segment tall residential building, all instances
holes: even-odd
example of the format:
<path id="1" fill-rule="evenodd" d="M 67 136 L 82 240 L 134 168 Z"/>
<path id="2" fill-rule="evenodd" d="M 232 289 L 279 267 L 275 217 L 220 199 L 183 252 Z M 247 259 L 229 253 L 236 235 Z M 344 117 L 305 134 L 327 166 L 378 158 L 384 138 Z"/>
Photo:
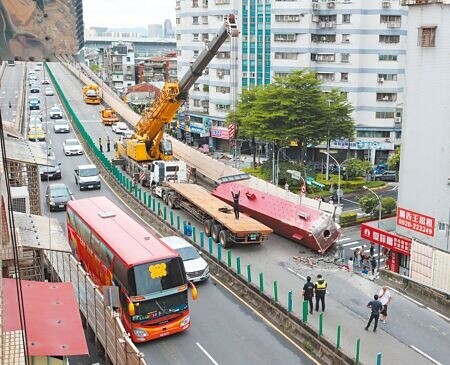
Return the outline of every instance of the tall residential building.
<path id="1" fill-rule="evenodd" d="M 133 46 L 131 43 L 125 43 L 120 42 L 112 44 L 112 46 L 104 49 L 104 65 L 106 76 L 106 82 L 116 90 L 121 91 L 129 86 L 135 85 L 135 58 Z"/>
<path id="2" fill-rule="evenodd" d="M 450 0 L 436 0 L 426 3 L 421 0 L 403 0 L 408 9 L 407 67 L 405 81 L 404 125 L 403 130 L 400 169 L 400 181 L 396 232 L 412 239 L 409 271 L 411 278 L 450 293 L 450 125 L 449 121 L 450 107 L 446 91 L 450 82 L 450 70 L 448 66 L 448 55 L 450 51 Z"/>
<path id="3" fill-rule="evenodd" d="M 163 28 L 161 24 L 149 24 L 148 27 L 148 37 L 151 38 L 158 38 L 162 37 L 163 33 Z"/>
<path id="4" fill-rule="evenodd" d="M 164 22 L 163 31 L 163 36 L 166 38 L 173 38 L 175 35 L 175 31 L 174 31 L 172 23 L 170 19 L 166 19 Z"/>
<path id="5" fill-rule="evenodd" d="M 221 98 L 227 110 L 231 105 L 224 102 L 228 93 L 233 94 L 234 84 L 230 83 L 229 71 L 233 68 L 232 64 L 236 64 L 238 78 L 237 93 L 243 88 L 271 83 L 274 76 L 286 75 L 293 70 L 307 68 L 317 72 L 317 76 L 324 81 L 324 90 L 339 87 L 353 105 L 356 130 L 355 142 L 333 141 L 331 147 L 346 153 L 350 150 L 357 156 L 369 158 L 374 162 L 384 161 L 400 142 L 404 75 L 407 9 L 395 1 L 385 0 L 376 1 L 360 0 L 339 2 L 335 1 L 300 0 L 294 1 L 217 0 L 213 2 L 205 0 L 179 0 L 177 4 L 177 47 L 181 70 L 195 57 L 195 51 L 200 49 L 204 35 L 212 36 L 221 23 L 223 15 L 236 12 L 241 32 L 236 60 L 224 62 L 222 52 L 211 63 L 210 70 L 222 64 L 223 78 L 217 80 L 210 72 L 208 77 L 203 77 L 198 83 L 209 87 L 203 87 L 201 101 L 210 103 L 208 113 L 213 125 L 223 125 L 225 114 L 214 106 L 214 97 L 211 93 L 223 86 Z M 196 99 L 191 91 L 190 112 Z M 220 49 L 229 52 L 229 42 Z"/>

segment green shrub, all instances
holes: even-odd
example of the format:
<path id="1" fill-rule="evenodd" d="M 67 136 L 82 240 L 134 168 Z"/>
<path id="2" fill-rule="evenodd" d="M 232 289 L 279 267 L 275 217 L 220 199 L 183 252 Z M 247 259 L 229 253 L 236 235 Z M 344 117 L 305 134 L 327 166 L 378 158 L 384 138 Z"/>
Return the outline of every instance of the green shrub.
<path id="1" fill-rule="evenodd" d="M 353 223 L 351 222 L 356 222 L 357 218 L 357 213 L 355 212 L 345 212 L 341 214 L 339 218 L 339 223 L 344 224 Z"/>

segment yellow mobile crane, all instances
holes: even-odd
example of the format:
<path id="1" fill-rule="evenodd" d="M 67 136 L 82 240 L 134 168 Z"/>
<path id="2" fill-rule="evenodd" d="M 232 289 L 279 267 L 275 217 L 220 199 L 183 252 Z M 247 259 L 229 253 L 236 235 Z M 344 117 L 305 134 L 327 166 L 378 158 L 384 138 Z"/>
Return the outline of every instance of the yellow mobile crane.
<path id="1" fill-rule="evenodd" d="M 239 33 L 234 14 L 225 16 L 223 25 L 217 34 L 200 54 L 183 77 L 179 82 L 167 82 L 158 97 L 144 114 L 137 124 L 135 131 L 131 139 L 124 139 L 117 143 L 115 164 L 121 165 L 128 171 L 137 171 L 128 164 L 156 161 L 154 160 L 169 160 L 173 159 L 173 155 L 171 141 L 163 140 L 164 126 L 172 121 L 177 111 L 187 98 L 189 89 L 202 74 L 204 70 L 216 54 L 220 47 L 230 35 L 232 37 L 237 37 Z"/>

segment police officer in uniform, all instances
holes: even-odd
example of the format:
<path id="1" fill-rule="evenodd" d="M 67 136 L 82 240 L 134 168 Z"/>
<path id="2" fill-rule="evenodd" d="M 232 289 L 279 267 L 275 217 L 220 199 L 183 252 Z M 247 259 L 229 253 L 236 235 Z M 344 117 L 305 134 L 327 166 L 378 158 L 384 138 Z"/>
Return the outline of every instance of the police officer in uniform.
<path id="1" fill-rule="evenodd" d="M 316 312 L 319 310 L 319 302 L 321 302 L 322 310 L 323 313 L 325 310 L 325 298 L 327 286 L 327 282 L 323 279 L 321 274 L 317 274 L 317 280 L 315 284 L 315 288 L 316 304 L 315 308 Z"/>
<path id="2" fill-rule="evenodd" d="M 303 295 L 304 300 L 309 302 L 310 312 L 310 314 L 313 314 L 313 300 L 315 285 L 311 282 L 311 278 L 309 275 L 307 278 L 307 282 L 304 284 L 302 292 L 302 297 Z"/>

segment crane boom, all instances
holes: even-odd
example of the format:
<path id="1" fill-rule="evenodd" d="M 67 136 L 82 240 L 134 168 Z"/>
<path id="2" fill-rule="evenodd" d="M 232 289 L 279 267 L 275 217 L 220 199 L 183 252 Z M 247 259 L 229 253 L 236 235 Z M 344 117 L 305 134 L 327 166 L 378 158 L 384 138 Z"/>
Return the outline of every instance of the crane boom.
<path id="1" fill-rule="evenodd" d="M 164 126 L 172 121 L 177 111 L 187 98 L 189 90 L 197 80 L 214 57 L 221 46 L 229 36 L 233 37 L 237 37 L 239 33 L 235 17 L 232 13 L 224 18 L 224 23 L 217 34 L 200 54 L 179 82 L 166 82 L 160 94 L 155 100 L 136 125 L 136 129 L 132 139 L 127 142 L 118 143 L 118 156 L 124 155 L 125 150 L 128 157 L 139 162 L 159 160 L 168 160 L 172 159 L 172 147 L 170 142 L 162 140 L 164 132 Z"/>

